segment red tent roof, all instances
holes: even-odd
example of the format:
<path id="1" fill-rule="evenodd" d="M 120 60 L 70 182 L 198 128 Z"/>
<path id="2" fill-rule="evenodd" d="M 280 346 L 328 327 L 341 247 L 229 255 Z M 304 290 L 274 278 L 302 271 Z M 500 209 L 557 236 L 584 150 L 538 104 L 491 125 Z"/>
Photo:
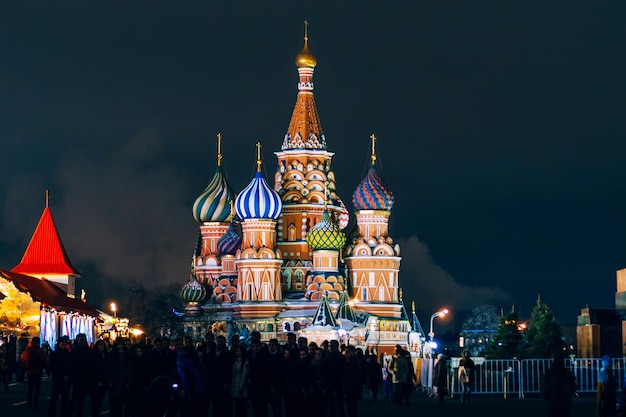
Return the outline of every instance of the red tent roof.
<path id="1" fill-rule="evenodd" d="M 79 313 L 95 317 L 99 317 L 99 312 L 93 307 L 79 299 L 67 297 L 65 292 L 50 281 L 1 269 L 0 270 L 0 277 L 10 280 L 19 291 L 29 293 L 32 299 L 60 311 Z"/>
<path id="2" fill-rule="evenodd" d="M 71 274 L 80 275 L 80 273 L 71 263 L 59 235 L 50 211 L 49 207 L 46 207 L 33 234 L 33 235 L 20 263 L 10 271 L 23 274 Z"/>

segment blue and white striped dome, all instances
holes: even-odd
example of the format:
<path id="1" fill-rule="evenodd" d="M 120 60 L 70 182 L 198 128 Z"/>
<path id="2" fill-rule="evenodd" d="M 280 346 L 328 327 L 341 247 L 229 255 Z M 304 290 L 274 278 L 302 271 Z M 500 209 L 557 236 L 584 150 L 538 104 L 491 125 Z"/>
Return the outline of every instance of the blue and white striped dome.
<path id="1" fill-rule="evenodd" d="M 228 255 L 234 255 L 241 245 L 242 238 L 239 234 L 235 228 L 235 224 L 234 221 L 230 223 L 229 228 L 225 234 L 218 240 L 217 245 L 218 251 L 221 256 Z"/>
<path id="2" fill-rule="evenodd" d="M 235 204 L 237 215 L 242 219 L 271 219 L 276 220 L 280 216 L 282 209 L 282 202 L 279 196 L 267 183 L 263 178 L 260 171 L 257 171 L 255 176 L 251 183 L 236 197 Z"/>

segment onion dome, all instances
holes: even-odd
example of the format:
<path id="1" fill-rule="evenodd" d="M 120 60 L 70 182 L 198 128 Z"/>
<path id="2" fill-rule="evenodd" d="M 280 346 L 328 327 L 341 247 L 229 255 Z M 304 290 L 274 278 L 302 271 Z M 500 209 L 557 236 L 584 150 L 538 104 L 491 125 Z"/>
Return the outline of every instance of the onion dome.
<path id="1" fill-rule="evenodd" d="M 297 67 L 300 68 L 306 67 L 310 68 L 314 68 L 317 63 L 316 59 L 310 51 L 308 45 L 308 23 L 309 22 L 305 21 L 305 28 L 304 45 L 302 50 L 297 56 L 295 62 Z"/>
<path id="2" fill-rule="evenodd" d="M 235 227 L 235 223 L 231 222 L 229 227 L 226 233 L 218 240 L 217 245 L 218 252 L 220 256 L 229 255 L 234 255 L 241 246 L 242 240 Z"/>
<path id="3" fill-rule="evenodd" d="M 189 280 L 183 287 L 181 291 L 181 298 L 184 303 L 200 303 L 205 300 L 207 295 L 207 291 L 206 287 L 201 284 L 197 279 L 194 268 Z"/>
<path id="4" fill-rule="evenodd" d="M 218 158 L 216 172 L 209 184 L 202 193 L 196 200 L 193 206 L 193 215 L 196 221 L 200 223 L 209 222 L 224 222 L 231 216 L 232 210 L 231 203 L 235 198 L 235 194 L 227 183 L 221 167 L 221 161 L 222 157 L 220 149 L 221 145 L 221 134 L 218 134 Z"/>
<path id="5" fill-rule="evenodd" d="M 267 183 L 261 174 L 260 143 L 257 143 L 257 171 L 255 176 L 248 186 L 238 195 L 235 201 L 235 205 L 237 214 L 241 219 L 278 219 L 282 211 L 282 202 L 279 196 Z"/>
<path id="6" fill-rule="evenodd" d="M 312 227 L 306 237 L 306 241 L 309 247 L 313 250 L 341 250 L 344 246 L 346 242 L 346 238 L 344 234 L 333 221 L 327 210 L 324 211 L 320 220 L 316 225 Z"/>
<path id="7" fill-rule="evenodd" d="M 380 176 L 376 167 L 376 156 L 374 146 L 376 136 L 371 135 L 372 143 L 371 166 L 366 176 L 356 189 L 353 195 L 353 201 L 354 205 L 357 210 L 380 210 L 391 211 L 394 202 L 394 198 L 392 193 Z"/>

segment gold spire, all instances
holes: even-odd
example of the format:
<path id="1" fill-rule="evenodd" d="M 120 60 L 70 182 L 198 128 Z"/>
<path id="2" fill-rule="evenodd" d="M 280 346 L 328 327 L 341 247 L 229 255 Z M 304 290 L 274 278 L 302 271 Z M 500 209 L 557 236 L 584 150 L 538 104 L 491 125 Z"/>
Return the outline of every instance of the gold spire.
<path id="1" fill-rule="evenodd" d="M 399 288 L 399 297 L 401 301 L 403 298 L 403 292 L 402 288 Z"/>
<path id="2" fill-rule="evenodd" d="M 375 147 L 376 136 L 373 134 L 370 136 L 371 142 L 371 164 L 374 165 L 375 165 L 377 157 L 376 158 Z"/>
<path id="3" fill-rule="evenodd" d="M 296 66 L 300 68 L 301 67 L 307 67 L 314 68 L 317 63 L 316 59 L 310 51 L 308 45 L 308 21 L 304 20 L 304 45 L 302 51 L 297 55 L 296 60 Z"/>
<path id="4" fill-rule="evenodd" d="M 257 148 L 257 162 L 256 160 L 257 166 L 257 172 L 261 172 L 261 167 L 262 163 L 261 156 L 261 142 L 257 142 L 256 146 Z"/>
<path id="5" fill-rule="evenodd" d="M 412 313 L 415 313 L 415 302 L 413 299 L 412 304 Z"/>
<path id="6" fill-rule="evenodd" d="M 217 136 L 217 165 L 218 167 L 221 166 L 221 161 L 222 157 L 221 150 L 221 133 L 218 133 Z"/>
<path id="7" fill-rule="evenodd" d="M 324 189 L 324 210 L 327 210 L 328 206 L 328 183 L 327 179 L 324 183 L 325 188 Z"/>

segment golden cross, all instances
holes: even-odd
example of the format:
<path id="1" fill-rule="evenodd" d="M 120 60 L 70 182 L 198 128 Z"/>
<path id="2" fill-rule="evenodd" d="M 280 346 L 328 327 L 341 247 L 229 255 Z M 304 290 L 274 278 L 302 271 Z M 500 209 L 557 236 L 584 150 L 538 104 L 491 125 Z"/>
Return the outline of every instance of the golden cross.
<path id="1" fill-rule="evenodd" d="M 217 148 L 218 146 L 217 153 L 217 166 L 221 166 L 221 161 L 222 157 L 221 150 L 221 137 L 222 139 L 221 133 L 218 133 L 217 136 Z"/>
<path id="2" fill-rule="evenodd" d="M 257 148 L 257 172 L 260 172 L 261 170 L 261 166 L 262 162 L 261 159 L 261 142 L 257 142 L 256 146 Z"/>
<path id="3" fill-rule="evenodd" d="M 373 134 L 370 136 L 371 140 L 371 161 L 372 165 L 374 165 L 376 160 L 375 147 L 376 136 Z"/>

